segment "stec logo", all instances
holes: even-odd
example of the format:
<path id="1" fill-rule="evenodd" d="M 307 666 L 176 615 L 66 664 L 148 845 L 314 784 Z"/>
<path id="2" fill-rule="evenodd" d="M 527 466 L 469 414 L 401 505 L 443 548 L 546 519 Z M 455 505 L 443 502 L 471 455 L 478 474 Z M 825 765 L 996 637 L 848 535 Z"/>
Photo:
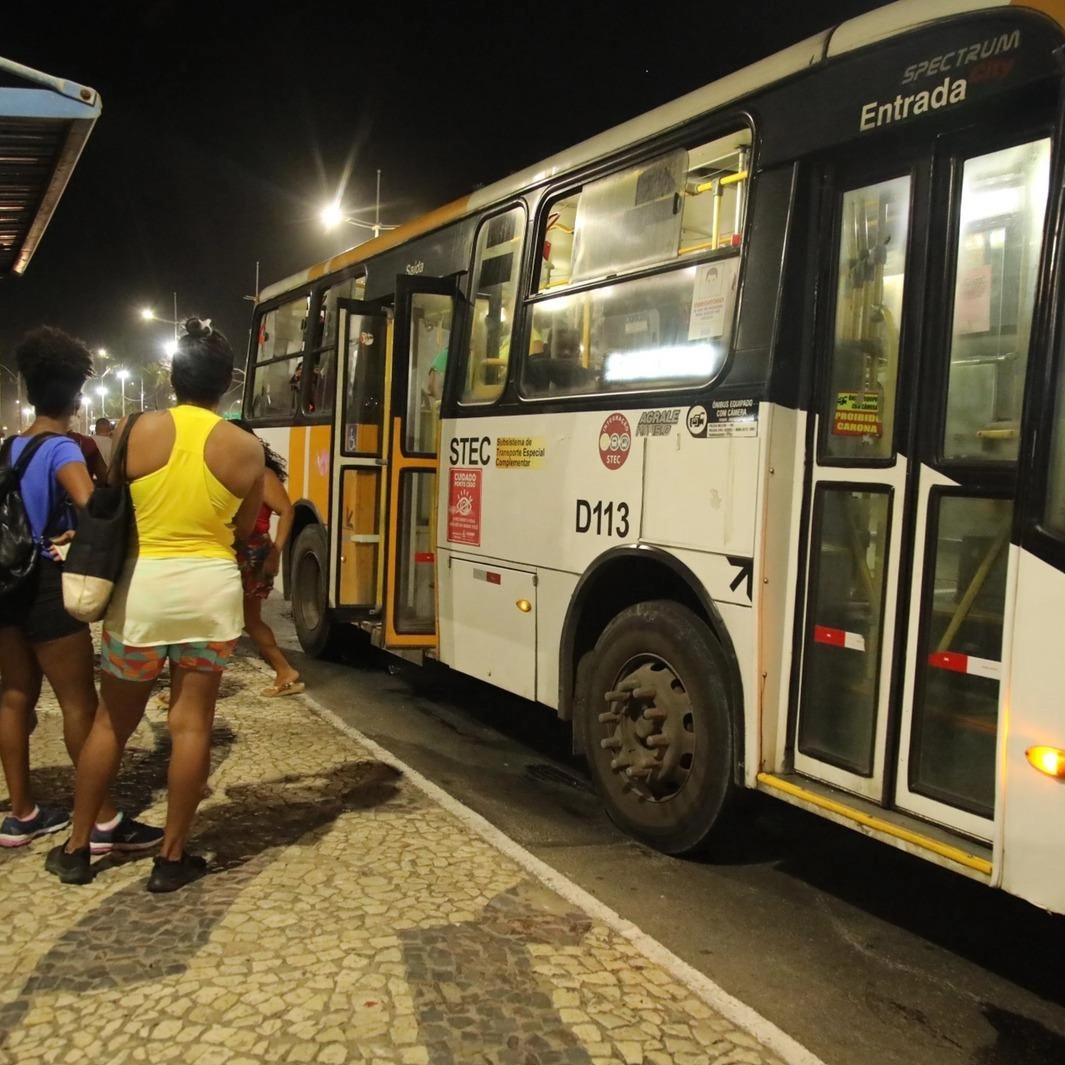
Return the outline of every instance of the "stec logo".
<path id="1" fill-rule="evenodd" d="M 612 413 L 604 422 L 599 434 L 599 454 L 602 462 L 607 469 L 618 469 L 625 463 L 631 449 L 632 436 L 630 424 L 625 416 L 619 413 Z"/>

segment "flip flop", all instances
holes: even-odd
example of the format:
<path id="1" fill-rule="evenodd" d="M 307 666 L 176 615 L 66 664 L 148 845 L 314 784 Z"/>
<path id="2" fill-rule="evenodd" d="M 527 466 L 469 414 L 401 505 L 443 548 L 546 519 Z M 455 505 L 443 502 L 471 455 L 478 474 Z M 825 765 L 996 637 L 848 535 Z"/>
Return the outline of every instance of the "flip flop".
<path id="1" fill-rule="evenodd" d="M 261 690 L 260 695 L 269 698 L 281 697 L 290 695 L 299 694 L 305 690 L 305 684 L 300 681 L 292 681 L 279 685 L 273 685 Z"/>

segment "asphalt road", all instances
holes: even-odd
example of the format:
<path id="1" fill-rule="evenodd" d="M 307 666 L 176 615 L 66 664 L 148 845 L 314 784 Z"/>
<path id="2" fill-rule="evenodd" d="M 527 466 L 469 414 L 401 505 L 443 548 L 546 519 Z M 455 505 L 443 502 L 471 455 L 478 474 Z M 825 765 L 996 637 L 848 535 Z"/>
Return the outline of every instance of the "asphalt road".
<path id="1" fill-rule="evenodd" d="M 358 648 L 340 661 L 312 661 L 301 654 L 292 629 L 287 604 L 275 596 L 264 611 L 285 650 L 303 673 L 310 696 L 414 768 L 820 1056 L 829 1065 L 1065 1065 L 1065 920 L 764 796 L 752 795 L 739 829 L 708 858 L 695 862 L 664 857 L 622 836 L 603 814 L 580 762 L 569 755 L 568 732 L 549 711 L 439 667 L 417 668 Z"/>

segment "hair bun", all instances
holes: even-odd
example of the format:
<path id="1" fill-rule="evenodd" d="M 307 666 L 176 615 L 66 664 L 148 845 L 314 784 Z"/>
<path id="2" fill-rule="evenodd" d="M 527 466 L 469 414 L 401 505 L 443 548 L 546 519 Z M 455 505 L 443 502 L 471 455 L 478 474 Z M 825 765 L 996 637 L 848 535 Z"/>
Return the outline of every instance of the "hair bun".
<path id="1" fill-rule="evenodd" d="M 195 338 L 204 338 L 208 337 L 212 334 L 211 319 L 201 319 L 197 317 L 190 317 L 185 322 L 184 327 L 187 334 Z"/>

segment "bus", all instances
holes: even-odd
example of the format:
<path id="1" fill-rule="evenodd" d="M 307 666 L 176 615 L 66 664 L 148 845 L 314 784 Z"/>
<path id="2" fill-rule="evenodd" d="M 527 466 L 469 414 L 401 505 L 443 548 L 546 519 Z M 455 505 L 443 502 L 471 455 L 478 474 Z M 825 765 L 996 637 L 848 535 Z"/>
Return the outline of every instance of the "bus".
<path id="1" fill-rule="evenodd" d="M 1065 415 L 1062 245 L 1065 0 L 903 0 L 830 29 L 263 290 L 254 311 L 244 404 L 246 418 L 288 461 L 297 517 L 283 567 L 299 642 L 313 656 L 356 627 L 393 654 L 438 662 L 553 709 L 566 722 L 612 820 L 637 839 L 670 855 L 701 852 L 743 789 L 756 789 L 1057 913 L 1065 909 L 1065 661 L 1055 625 L 1065 616 Z"/>

